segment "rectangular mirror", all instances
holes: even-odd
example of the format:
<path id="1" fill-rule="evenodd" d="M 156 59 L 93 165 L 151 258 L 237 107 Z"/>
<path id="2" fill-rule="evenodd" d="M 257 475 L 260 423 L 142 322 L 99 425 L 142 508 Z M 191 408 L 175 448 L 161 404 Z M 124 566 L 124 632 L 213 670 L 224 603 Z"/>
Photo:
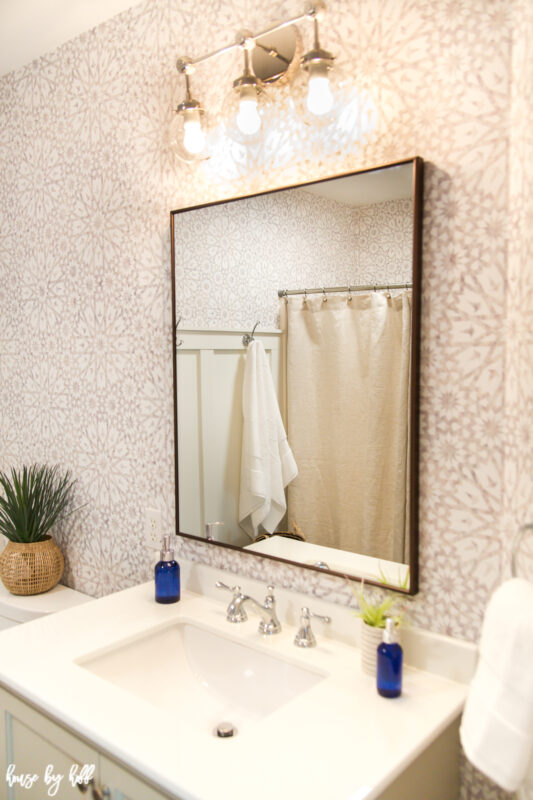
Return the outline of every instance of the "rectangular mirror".
<path id="1" fill-rule="evenodd" d="M 418 421 L 423 161 L 417 158 L 283 189 L 171 212 L 176 494 L 176 532 L 181 535 L 318 570 L 391 587 L 414 595 L 418 589 Z M 251 467 L 248 436 L 265 437 L 274 416 L 280 417 L 281 440 L 285 432 L 292 459 L 276 489 L 266 492 L 270 513 L 258 522 L 258 511 L 243 517 L 248 489 L 244 475 L 257 475 L 257 462 Z M 266 422 L 255 419 L 259 398 L 267 397 L 274 410 Z M 260 373 L 269 385 L 268 392 L 253 383 Z M 243 426 L 243 414 L 249 419 L 253 411 L 255 429 Z"/>

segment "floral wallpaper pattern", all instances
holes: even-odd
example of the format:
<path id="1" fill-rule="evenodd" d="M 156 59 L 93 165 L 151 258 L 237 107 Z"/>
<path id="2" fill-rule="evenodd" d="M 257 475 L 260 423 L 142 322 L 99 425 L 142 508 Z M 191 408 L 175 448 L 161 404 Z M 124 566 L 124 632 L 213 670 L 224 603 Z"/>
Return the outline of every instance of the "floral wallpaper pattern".
<path id="1" fill-rule="evenodd" d="M 221 139 L 211 160 L 193 169 L 178 162 L 168 148 L 169 123 L 182 90 L 174 65 L 177 55 L 204 52 L 225 44 L 243 24 L 257 30 L 279 17 L 302 12 L 300 0 L 283 0 L 271 10 L 252 0 L 148 0 L 0 80 L 0 465 L 37 460 L 61 462 L 78 477 L 78 497 L 84 504 L 59 537 L 67 556 L 66 582 L 97 597 L 148 578 L 151 554 L 143 546 L 143 508 L 161 507 L 167 530 L 173 530 L 173 469 L 169 209 L 322 177 L 419 154 L 426 160 L 424 212 L 421 437 L 421 591 L 410 607 L 414 623 L 465 639 L 476 640 L 488 596 L 508 572 L 510 543 L 516 527 L 533 512 L 532 451 L 533 388 L 532 277 L 531 123 L 532 69 L 528 48 L 533 34 L 533 7 L 525 0 L 334 0 L 322 28 L 323 45 L 334 52 L 353 84 L 344 117 L 331 130 L 304 129 L 285 114 L 265 146 L 244 152 Z M 347 604 L 351 591 L 338 580 L 200 544 L 181 543 L 182 554 Z M 232 57 L 209 63 L 195 74 L 195 93 L 216 110 L 239 66 Z M 464 763 L 462 798 L 490 800 L 505 797 Z"/>

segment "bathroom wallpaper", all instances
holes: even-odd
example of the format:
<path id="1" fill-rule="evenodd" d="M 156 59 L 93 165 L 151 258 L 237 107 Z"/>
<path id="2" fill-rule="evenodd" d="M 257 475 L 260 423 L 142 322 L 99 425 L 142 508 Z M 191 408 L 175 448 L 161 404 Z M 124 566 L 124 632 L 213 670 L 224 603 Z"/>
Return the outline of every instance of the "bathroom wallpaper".
<path id="1" fill-rule="evenodd" d="M 403 283 L 412 281 L 412 204 L 410 200 L 395 200 L 354 208 L 302 190 L 253 198 L 244 203 L 232 203 L 175 215 L 176 284 L 179 288 L 177 311 L 181 327 L 230 327 L 251 330 L 256 321 L 261 321 L 258 330 L 278 327 L 279 289 L 301 289 L 311 287 Z"/>
<path id="2" fill-rule="evenodd" d="M 308 129 L 283 112 L 278 128 L 260 147 L 244 152 L 221 137 L 211 160 L 193 168 L 176 161 L 169 148 L 169 125 L 182 88 L 173 64 L 178 54 L 206 52 L 227 43 L 244 24 L 259 30 L 278 17 L 302 12 L 300 2 L 289 0 L 270 7 L 248 0 L 148 0 L 0 80 L 0 462 L 3 466 L 36 460 L 63 463 L 77 476 L 79 508 L 59 535 L 67 560 L 66 583 L 97 597 L 149 578 L 151 554 L 143 546 L 143 508 L 160 507 L 168 530 L 174 529 L 169 211 L 175 208 L 319 178 L 420 154 L 425 160 L 421 420 L 420 593 L 409 605 L 413 623 L 468 640 L 476 640 L 489 594 L 509 572 L 509 550 L 516 526 L 532 514 L 533 277 L 527 265 L 532 255 L 531 63 L 527 49 L 533 35 L 533 7 L 523 0 L 332 0 L 322 31 L 323 45 L 334 52 L 353 85 L 342 116 L 332 129 Z M 353 602 L 350 590 L 337 579 L 185 541 L 179 548 L 183 555 L 345 604 Z M 208 107 L 216 109 L 240 65 L 230 56 L 199 68 L 192 86 Z M 493 800 L 505 797 L 464 763 L 462 799 Z M 279 106 L 290 110 L 287 91 Z"/>

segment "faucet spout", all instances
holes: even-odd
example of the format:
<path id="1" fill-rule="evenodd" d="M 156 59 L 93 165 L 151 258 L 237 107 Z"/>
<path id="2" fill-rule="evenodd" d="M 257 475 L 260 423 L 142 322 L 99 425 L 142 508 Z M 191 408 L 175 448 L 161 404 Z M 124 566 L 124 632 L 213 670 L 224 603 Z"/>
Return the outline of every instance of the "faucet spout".
<path id="1" fill-rule="evenodd" d="M 267 590 L 268 592 L 263 605 L 249 595 L 243 595 L 239 605 L 242 607 L 249 605 L 258 613 L 261 618 L 259 626 L 259 632 L 263 634 L 270 635 L 277 633 L 281 631 L 281 624 L 277 616 L 276 611 L 275 598 L 273 594 L 275 587 L 269 586 Z"/>
<path id="2" fill-rule="evenodd" d="M 281 631 L 281 624 L 276 613 L 276 603 L 274 595 L 274 586 L 268 586 L 268 592 L 263 605 L 252 597 L 243 593 L 240 586 L 230 587 L 220 581 L 216 581 L 216 587 L 225 589 L 231 592 L 233 596 L 227 608 L 226 617 L 229 622 L 234 623 L 239 623 L 247 620 L 247 615 L 245 606 L 249 604 L 258 613 L 261 618 L 259 626 L 259 632 L 263 634 L 270 635 Z"/>

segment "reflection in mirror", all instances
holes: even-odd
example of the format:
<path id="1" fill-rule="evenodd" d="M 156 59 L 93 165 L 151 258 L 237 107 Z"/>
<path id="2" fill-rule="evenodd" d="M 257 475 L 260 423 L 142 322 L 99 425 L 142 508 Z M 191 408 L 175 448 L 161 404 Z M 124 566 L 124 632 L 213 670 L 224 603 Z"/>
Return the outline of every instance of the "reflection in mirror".
<path id="1" fill-rule="evenodd" d="M 181 320 L 175 334 L 176 530 L 181 534 L 326 571 L 417 592 L 418 539 L 417 534 L 418 474 L 417 429 L 422 161 L 418 158 L 384 167 L 240 199 L 171 212 L 174 320 Z"/>

